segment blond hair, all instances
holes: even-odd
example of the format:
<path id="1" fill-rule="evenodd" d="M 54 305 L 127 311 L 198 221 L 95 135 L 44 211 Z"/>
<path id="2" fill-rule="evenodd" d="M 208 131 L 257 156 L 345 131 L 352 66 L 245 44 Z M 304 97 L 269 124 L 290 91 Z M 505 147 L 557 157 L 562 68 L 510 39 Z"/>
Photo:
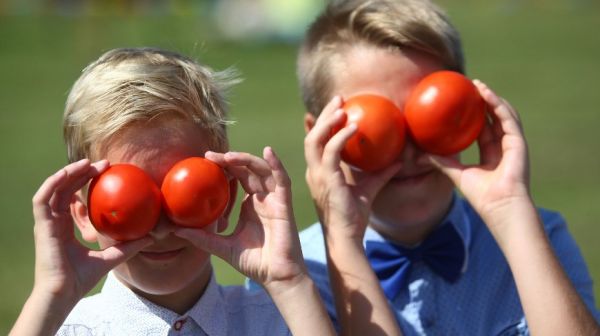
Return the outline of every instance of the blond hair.
<path id="1" fill-rule="evenodd" d="M 303 100 L 307 110 L 315 116 L 319 114 L 333 94 L 333 74 L 334 64 L 347 49 L 358 44 L 362 44 L 394 50 L 412 49 L 429 55 L 441 63 L 444 68 L 464 73 L 464 58 L 459 35 L 442 10 L 428 0 L 338 0 L 330 3 L 324 11 L 310 26 L 299 52 L 297 71 Z"/>
<path id="2" fill-rule="evenodd" d="M 227 119 L 227 106 L 224 96 L 225 91 L 237 81 L 232 70 L 217 72 L 177 53 L 153 48 L 124 48 L 109 51 L 102 55 L 99 59 L 87 66 L 72 88 L 67 100 L 63 118 L 63 133 L 70 163 L 85 158 L 99 159 L 100 152 L 111 137 L 124 128 L 135 123 L 153 120 L 159 116 L 168 115 L 190 121 L 206 132 L 209 148 L 218 151 L 225 151 L 229 148 L 226 131 Z"/>

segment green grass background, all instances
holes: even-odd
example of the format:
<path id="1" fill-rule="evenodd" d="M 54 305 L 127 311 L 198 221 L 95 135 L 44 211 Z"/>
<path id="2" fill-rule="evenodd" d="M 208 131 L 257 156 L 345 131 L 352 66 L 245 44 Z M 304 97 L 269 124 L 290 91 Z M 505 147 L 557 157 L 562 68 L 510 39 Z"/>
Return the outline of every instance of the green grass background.
<path id="1" fill-rule="evenodd" d="M 299 229 L 315 221 L 315 217 L 304 180 L 302 108 L 297 88 L 294 71 L 296 45 L 289 43 L 257 42 L 237 43 L 221 41 L 204 16 L 137 16 L 129 17 L 104 15 L 83 17 L 32 16 L 1 16 L 0 24 L 0 215 L 0 334 L 7 333 L 32 288 L 34 255 L 31 197 L 44 179 L 66 163 L 66 157 L 61 135 L 61 115 L 68 90 L 84 66 L 108 49 L 129 46 L 157 46 L 182 52 L 220 69 L 234 65 L 246 80 L 233 90 L 231 96 L 232 116 L 238 122 L 230 130 L 232 149 L 260 154 L 263 146 L 270 145 L 280 154 L 294 181 L 294 203 Z M 579 244 L 594 279 L 596 296 L 600 295 L 600 222 L 600 179 L 599 130 L 600 120 L 598 82 L 600 71 L 600 6 L 593 1 L 555 1 L 541 5 L 541 1 L 501 1 L 483 4 L 475 1 L 446 1 L 442 3 L 461 32 L 466 52 L 469 75 L 483 80 L 512 103 L 521 113 L 531 152 L 532 191 L 537 204 L 562 211 L 569 223 L 570 230 Z M 243 278 L 217 259 L 217 277 L 223 284 L 240 284 Z"/>

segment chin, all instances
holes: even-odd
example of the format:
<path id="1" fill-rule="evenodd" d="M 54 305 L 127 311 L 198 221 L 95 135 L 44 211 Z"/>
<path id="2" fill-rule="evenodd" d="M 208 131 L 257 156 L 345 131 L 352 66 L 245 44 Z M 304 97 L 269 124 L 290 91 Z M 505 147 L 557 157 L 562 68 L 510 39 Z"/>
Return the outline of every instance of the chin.
<path id="1" fill-rule="evenodd" d="M 166 267 L 148 267 L 143 263 L 134 261 L 135 257 L 128 262 L 119 266 L 115 270 L 116 277 L 128 287 L 136 292 L 140 292 L 152 295 L 168 295 L 180 292 L 199 284 L 204 279 L 209 279 L 212 270 L 209 256 L 205 256 L 201 260 L 197 260 L 192 266 L 189 262 L 186 266 L 182 264 L 164 265 Z"/>
<path id="2" fill-rule="evenodd" d="M 450 180 L 438 170 L 406 181 L 393 178 L 379 193 L 373 203 L 373 212 L 375 217 L 380 221 L 394 223 L 406 223 L 407 225 L 430 222 L 433 218 L 437 218 L 448 210 L 454 190 L 454 186 Z"/>

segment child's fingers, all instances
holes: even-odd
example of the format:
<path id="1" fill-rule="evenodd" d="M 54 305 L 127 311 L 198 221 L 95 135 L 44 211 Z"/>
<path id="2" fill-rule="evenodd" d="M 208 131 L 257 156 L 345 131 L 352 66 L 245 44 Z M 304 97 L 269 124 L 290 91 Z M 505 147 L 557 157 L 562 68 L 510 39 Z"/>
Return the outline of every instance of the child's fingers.
<path id="1" fill-rule="evenodd" d="M 305 153 L 305 157 L 307 161 L 316 162 L 316 163 L 320 162 L 321 152 L 324 145 L 331 136 L 332 131 L 334 127 L 345 122 L 346 116 L 345 112 L 340 108 L 342 101 L 340 97 L 335 97 L 328 105 L 317 119 L 315 124 L 306 136 L 304 141 Z"/>
<path id="2" fill-rule="evenodd" d="M 230 240 L 227 236 L 223 236 L 200 229 L 185 228 L 177 228 L 174 233 L 177 236 L 189 241 L 197 247 L 209 253 L 217 256 L 222 259 L 231 263 L 232 259 L 232 250 Z"/>
<path id="3" fill-rule="evenodd" d="M 340 108 L 342 104 L 342 98 L 338 95 L 336 95 L 330 100 L 323 110 L 320 115 L 322 116 L 323 115 L 328 116 L 330 115 Z"/>
<path id="4" fill-rule="evenodd" d="M 258 176 L 267 177 L 271 175 L 271 169 L 266 161 L 256 156 L 252 155 L 248 153 L 236 152 L 229 152 L 225 154 L 225 158 L 229 166 L 242 166 L 247 168 L 251 172 Z"/>
<path id="5" fill-rule="evenodd" d="M 323 114 L 318 117 L 316 122 L 313 128 L 309 133 L 314 144 L 318 146 L 324 144 L 331 136 L 333 132 L 332 131 L 335 127 L 342 124 L 346 119 L 346 115 L 343 109 L 339 108 L 329 114 Z"/>
<path id="6" fill-rule="evenodd" d="M 402 167 L 402 162 L 396 162 L 387 167 L 380 171 L 375 174 L 370 174 L 359 184 L 361 184 L 366 195 L 371 202 L 375 196 L 380 191 L 382 187 L 386 185 L 390 180 Z"/>
<path id="7" fill-rule="evenodd" d="M 232 177 L 238 180 L 244 190 L 248 193 L 264 192 L 274 188 L 275 184 L 271 176 L 271 172 L 268 164 L 261 159 L 248 153 L 232 152 L 224 153 L 217 153 L 208 151 L 205 155 L 206 158 L 216 163 L 224 169 Z"/>
<path id="8" fill-rule="evenodd" d="M 101 251 L 91 251 L 90 255 L 101 260 L 100 265 L 97 265 L 98 268 L 102 269 L 101 273 L 105 274 L 106 273 L 118 265 L 132 257 L 141 250 L 153 243 L 153 239 L 148 236 L 132 241 L 121 242 L 115 245 L 109 247 Z"/>
<path id="9" fill-rule="evenodd" d="M 492 110 L 492 116 L 497 118 L 503 132 L 507 134 L 522 134 L 522 129 L 519 116 L 515 109 L 506 101 L 498 96 L 485 84 L 478 80 L 474 81 L 474 82 L 484 100 L 485 100 Z"/>
<path id="10" fill-rule="evenodd" d="M 34 195 L 32 200 L 33 206 L 33 212 L 36 222 L 40 219 L 47 218 L 52 215 L 52 211 L 49 205 L 50 200 L 54 193 L 57 187 L 67 178 L 67 174 L 65 170 L 61 169 L 46 179 Z"/>
<path id="11" fill-rule="evenodd" d="M 451 179 L 456 186 L 459 186 L 462 173 L 465 167 L 458 159 L 454 157 L 433 155 L 429 154 L 425 154 L 424 158 Z"/>
<path id="12" fill-rule="evenodd" d="M 232 175 L 240 180 L 245 191 L 251 193 L 268 192 L 274 190 L 276 183 L 273 178 L 272 170 L 268 163 L 263 159 L 247 153 L 232 152 L 225 154 L 225 156 L 230 168 L 233 168 Z M 234 167 L 245 169 L 245 172 L 239 169 L 235 169 Z"/>
<path id="13" fill-rule="evenodd" d="M 497 131 L 494 130 L 494 127 L 498 125 L 498 121 L 493 121 L 492 118 L 486 118 L 486 121 L 480 134 L 477 140 L 477 143 L 479 150 L 480 165 L 494 165 L 501 159 L 502 151 L 501 144 L 502 140 L 502 136 L 497 135 Z"/>
<path id="14" fill-rule="evenodd" d="M 263 151 L 263 156 L 266 161 L 272 169 L 272 173 L 275 183 L 279 186 L 283 187 L 288 190 L 291 188 L 291 180 L 283 164 L 274 151 L 271 147 L 265 147 Z"/>
<path id="15" fill-rule="evenodd" d="M 209 160 L 217 164 L 223 168 L 227 167 L 227 161 L 225 160 L 224 153 L 220 153 L 209 151 L 207 151 L 204 157 Z"/>
<path id="16" fill-rule="evenodd" d="M 70 166 L 66 167 L 68 178 L 56 191 L 50 204 L 55 211 L 62 212 L 68 211 L 73 194 L 84 186 L 88 181 L 101 173 L 108 168 L 108 161 L 102 160 L 91 164 L 73 168 L 72 170 Z"/>
<path id="17" fill-rule="evenodd" d="M 341 152 L 343 148 L 352 135 L 354 135 L 357 129 L 357 125 L 353 123 L 343 128 L 331 138 L 329 142 L 325 145 L 323 153 L 323 157 L 322 162 L 324 167 L 331 173 L 336 170 L 339 166 L 341 159 Z"/>
<path id="18" fill-rule="evenodd" d="M 51 204 L 53 198 L 56 193 L 73 175 L 77 171 L 89 165 L 89 160 L 85 159 L 68 165 L 46 179 L 35 194 L 32 200 L 33 205 L 34 217 L 39 218 L 51 216 L 52 211 Z"/>

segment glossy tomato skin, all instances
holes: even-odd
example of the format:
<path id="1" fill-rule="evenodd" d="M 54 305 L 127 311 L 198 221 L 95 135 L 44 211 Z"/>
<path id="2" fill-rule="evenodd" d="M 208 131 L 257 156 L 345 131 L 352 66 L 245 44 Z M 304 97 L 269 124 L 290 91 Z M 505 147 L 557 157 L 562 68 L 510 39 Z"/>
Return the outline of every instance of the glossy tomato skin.
<path id="1" fill-rule="evenodd" d="M 385 168 L 398 158 L 405 145 L 405 125 L 402 111 L 390 100 L 382 96 L 368 94 L 353 96 L 345 101 L 343 105 L 346 115 L 346 124 L 357 123 L 357 131 L 348 141 L 342 151 L 341 155 L 343 160 L 351 165 L 366 171 L 372 172 Z"/>
<path id="2" fill-rule="evenodd" d="M 405 103 L 404 112 L 409 133 L 416 145 L 426 152 L 439 155 L 450 155 L 455 154 L 465 149 L 477 139 L 484 125 L 486 116 L 486 105 L 474 84 L 466 77 L 460 73 L 449 71 L 439 71 L 431 74 L 422 79 L 413 90 Z"/>
<path id="3" fill-rule="evenodd" d="M 209 225 L 222 215 L 228 204 L 230 195 L 230 184 L 222 168 L 212 161 L 199 157 L 191 157 L 178 162 L 169 171 L 163 181 L 161 188 L 163 199 L 163 207 L 167 214 L 174 223 L 181 226 L 199 228 Z"/>
<path id="4" fill-rule="evenodd" d="M 124 241 L 137 239 L 146 235 L 153 229 L 157 222 L 161 211 L 161 197 L 159 189 L 150 176 L 141 169 L 133 165 L 127 164 L 115 164 L 92 180 L 88 193 L 88 214 L 91 221 L 97 231 L 118 241 Z"/>

